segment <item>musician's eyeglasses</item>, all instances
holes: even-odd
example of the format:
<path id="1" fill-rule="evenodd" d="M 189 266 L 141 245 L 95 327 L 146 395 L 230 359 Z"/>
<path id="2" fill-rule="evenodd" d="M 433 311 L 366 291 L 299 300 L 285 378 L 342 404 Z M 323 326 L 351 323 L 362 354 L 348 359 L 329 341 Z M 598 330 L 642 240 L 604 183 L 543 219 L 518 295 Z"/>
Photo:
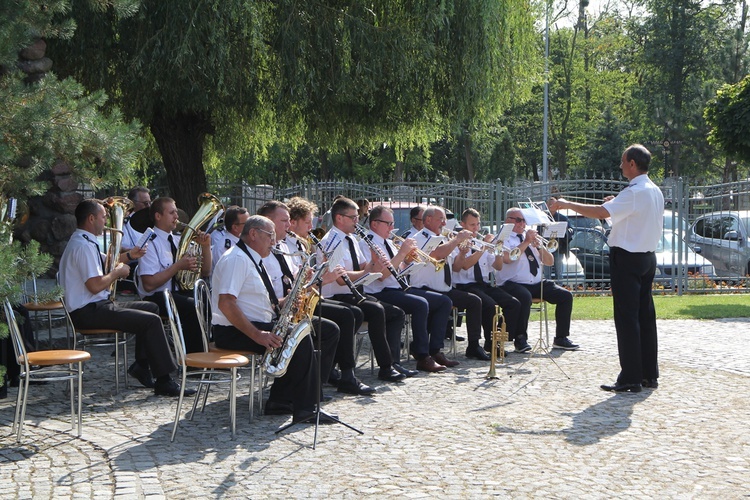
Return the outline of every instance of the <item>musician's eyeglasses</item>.
<path id="1" fill-rule="evenodd" d="M 263 230 L 265 229 L 255 228 L 256 230 L 266 234 L 272 239 L 275 239 L 275 232 L 269 231 Z"/>
<path id="2" fill-rule="evenodd" d="M 359 216 L 355 214 L 356 215 L 352 215 L 338 214 L 344 217 L 348 218 L 353 221 L 357 221 L 359 220 Z"/>
<path id="3" fill-rule="evenodd" d="M 525 222 L 525 220 L 524 218 L 516 217 L 508 217 L 508 220 L 512 220 L 516 222 L 516 223 Z"/>
<path id="4" fill-rule="evenodd" d="M 424 219 L 416 217 L 412 217 L 412 220 L 422 221 Z"/>
<path id="5" fill-rule="evenodd" d="M 396 224 L 395 223 L 394 221 L 386 221 L 378 219 L 373 219 L 373 222 L 378 222 L 386 224 L 390 227 L 392 227 Z"/>

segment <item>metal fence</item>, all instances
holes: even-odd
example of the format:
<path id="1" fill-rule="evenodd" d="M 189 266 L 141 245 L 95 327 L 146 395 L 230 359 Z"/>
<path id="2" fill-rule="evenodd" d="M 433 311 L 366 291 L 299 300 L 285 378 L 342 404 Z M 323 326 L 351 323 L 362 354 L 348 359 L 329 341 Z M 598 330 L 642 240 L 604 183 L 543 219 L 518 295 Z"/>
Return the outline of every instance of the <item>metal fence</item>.
<path id="1" fill-rule="evenodd" d="M 665 200 L 665 227 L 676 232 L 671 242 L 673 250 L 660 257 L 659 272 L 654 289 L 658 293 L 724 293 L 745 292 L 750 282 L 750 180 L 703 186 L 692 186 L 680 178 L 668 178 L 661 185 Z M 284 187 L 212 183 L 208 188 L 225 203 L 243 206 L 253 212 L 269 199 L 285 200 L 295 196 L 301 196 L 317 203 L 321 214 L 328 209 L 337 195 L 343 195 L 355 200 L 367 199 L 373 202 L 395 202 L 442 206 L 458 216 L 468 206 L 477 209 L 482 215 L 482 224 L 492 226 L 501 224 L 507 209 L 529 200 L 536 202 L 555 196 L 585 203 L 600 203 L 604 197 L 616 194 L 627 185 L 627 181 L 610 179 L 575 179 L 543 183 L 521 182 L 509 187 L 500 182 L 392 183 L 369 184 L 341 181 L 320 182 Z M 582 268 L 577 276 L 567 275 L 560 281 L 578 294 L 608 294 L 609 284 L 607 271 L 602 269 L 601 275 L 589 265 L 585 252 L 579 252 L 577 257 Z M 609 259 L 605 244 L 599 255 L 605 267 Z M 573 248 L 574 254 L 582 249 Z M 701 233 L 692 230 L 694 225 Z M 702 256 L 711 262 L 701 261 Z"/>

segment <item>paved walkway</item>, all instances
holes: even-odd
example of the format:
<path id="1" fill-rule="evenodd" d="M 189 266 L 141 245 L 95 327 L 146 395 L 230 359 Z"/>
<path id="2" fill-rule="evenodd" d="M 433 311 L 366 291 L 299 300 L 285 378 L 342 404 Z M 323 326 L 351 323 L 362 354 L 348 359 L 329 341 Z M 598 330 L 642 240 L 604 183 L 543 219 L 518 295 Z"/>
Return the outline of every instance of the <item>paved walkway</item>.
<path id="1" fill-rule="evenodd" d="M 485 381 L 488 364 L 459 357 L 461 365 L 442 374 L 422 375 L 399 384 L 378 384 L 365 364 L 357 372 L 364 381 L 380 386 L 375 397 L 336 396 L 324 409 L 365 432 L 361 436 L 342 426 L 320 426 L 316 450 L 311 449 L 315 427 L 305 425 L 275 436 L 274 431 L 286 418 L 265 416 L 248 422 L 248 377 L 241 379 L 237 438 L 231 441 L 228 425 L 228 404 L 219 391 L 213 391 L 205 412 L 191 421 L 182 419 L 175 444 L 169 441 L 176 400 L 155 397 L 146 389 L 128 389 L 115 396 L 110 350 L 97 348 L 84 376 L 84 431 L 80 439 L 70 435 L 67 401 L 60 383 L 33 387 L 33 400 L 29 405 L 23 442 L 18 445 L 10 432 L 16 389 L 0 405 L 0 498 L 299 498 L 422 497 L 467 498 L 507 497 L 600 498 L 750 498 L 750 349 L 750 320 L 660 321 L 661 386 L 655 391 L 617 395 L 600 391 L 598 385 L 613 382 L 618 370 L 613 324 L 609 321 L 573 321 L 572 339 L 584 347 L 578 352 L 555 352 L 551 355 L 570 380 L 546 357 L 535 358 L 514 372 L 527 355 L 509 354 L 507 366 L 498 368 L 499 380 Z"/>

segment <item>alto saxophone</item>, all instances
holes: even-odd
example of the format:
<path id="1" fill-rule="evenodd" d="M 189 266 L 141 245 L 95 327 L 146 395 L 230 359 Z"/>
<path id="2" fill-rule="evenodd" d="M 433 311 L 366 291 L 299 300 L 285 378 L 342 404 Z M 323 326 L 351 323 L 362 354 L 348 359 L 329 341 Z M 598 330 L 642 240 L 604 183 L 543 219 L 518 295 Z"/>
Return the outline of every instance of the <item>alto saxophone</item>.
<path id="1" fill-rule="evenodd" d="M 210 193 L 203 193 L 198 197 L 199 207 L 195 214 L 188 224 L 184 226 L 175 258 L 175 262 L 185 256 L 191 256 L 196 257 L 198 265 L 196 270 L 179 270 L 175 276 L 175 281 L 182 291 L 193 290 L 195 282 L 201 275 L 202 247 L 194 241 L 198 235 L 197 230 L 215 216 L 224 207 L 219 199 Z"/>
<path id="2" fill-rule="evenodd" d="M 313 312 L 319 302 L 320 296 L 314 287 L 305 288 L 311 257 L 308 257 L 300 269 L 291 289 L 280 312 L 279 317 L 271 333 L 281 338 L 282 342 L 280 347 L 267 351 L 262 360 L 262 366 L 267 375 L 271 377 L 282 377 L 287 371 L 290 361 L 301 341 L 311 333 Z"/>

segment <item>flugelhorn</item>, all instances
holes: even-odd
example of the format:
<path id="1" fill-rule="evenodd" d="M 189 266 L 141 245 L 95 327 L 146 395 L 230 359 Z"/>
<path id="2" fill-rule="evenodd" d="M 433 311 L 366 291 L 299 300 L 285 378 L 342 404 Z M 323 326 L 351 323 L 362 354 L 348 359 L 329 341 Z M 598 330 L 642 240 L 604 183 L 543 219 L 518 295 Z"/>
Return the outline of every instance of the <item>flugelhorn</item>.
<path id="1" fill-rule="evenodd" d="M 436 273 L 442 270 L 445 264 L 445 260 L 439 260 L 432 257 L 430 255 L 418 248 L 413 251 L 414 255 L 410 257 L 412 261 L 422 262 L 428 264 L 430 264 L 434 266 Z M 393 235 L 392 239 L 395 245 L 399 248 L 405 239 L 396 235 Z"/>
<path id="2" fill-rule="evenodd" d="M 497 379 L 496 370 L 496 366 L 498 355 L 498 345 L 500 348 L 500 364 L 504 364 L 505 348 L 505 344 L 508 340 L 508 336 L 506 328 L 506 323 L 504 317 L 500 311 L 500 306 L 496 305 L 495 308 L 495 313 L 493 317 L 492 342 L 491 349 L 491 356 L 489 372 L 486 376 L 487 379 Z M 500 328 L 498 331 L 498 323 L 502 323 Z"/>

